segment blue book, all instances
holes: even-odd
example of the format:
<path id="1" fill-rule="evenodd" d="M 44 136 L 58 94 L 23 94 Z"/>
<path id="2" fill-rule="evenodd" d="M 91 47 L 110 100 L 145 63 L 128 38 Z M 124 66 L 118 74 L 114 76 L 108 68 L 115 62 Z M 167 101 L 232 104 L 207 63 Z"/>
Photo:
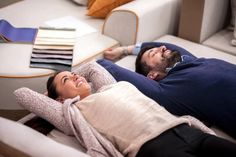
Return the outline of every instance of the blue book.
<path id="1" fill-rule="evenodd" d="M 0 22 L 0 42 L 12 42 L 29 43 L 34 43 L 35 38 L 37 34 L 38 29 L 36 28 L 19 28 L 13 27 L 10 23 L 5 20 L 1 19 Z"/>

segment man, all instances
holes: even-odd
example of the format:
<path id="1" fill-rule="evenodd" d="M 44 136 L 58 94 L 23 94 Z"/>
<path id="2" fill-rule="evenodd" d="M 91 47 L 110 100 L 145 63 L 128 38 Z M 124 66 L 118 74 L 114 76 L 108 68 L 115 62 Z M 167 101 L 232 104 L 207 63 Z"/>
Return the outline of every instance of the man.
<path id="1" fill-rule="evenodd" d="M 236 139 L 236 65 L 217 59 L 196 58 L 196 57 L 186 50 L 175 45 L 167 43 L 150 42 L 152 43 L 143 43 L 140 45 L 124 47 L 120 47 L 113 50 L 109 50 L 105 52 L 105 57 L 111 59 L 115 59 L 119 57 L 123 54 L 138 54 L 136 62 L 136 71 L 142 74 L 140 75 L 120 67 L 105 60 L 98 61 L 98 63 L 105 67 L 113 76 L 118 81 L 127 81 L 135 85 L 143 93 L 163 106 L 170 112 L 177 115 L 191 115 L 211 125 L 215 125 L 216 126 Z M 141 76 L 143 75 L 147 76 L 148 78 Z"/>

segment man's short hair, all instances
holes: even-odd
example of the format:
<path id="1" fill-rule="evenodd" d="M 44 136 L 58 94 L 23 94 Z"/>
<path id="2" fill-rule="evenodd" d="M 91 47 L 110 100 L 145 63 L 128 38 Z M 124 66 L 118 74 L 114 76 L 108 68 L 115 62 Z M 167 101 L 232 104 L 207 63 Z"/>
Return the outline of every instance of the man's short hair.
<path id="1" fill-rule="evenodd" d="M 150 66 L 148 66 L 145 62 L 141 62 L 142 57 L 144 53 L 148 50 L 153 48 L 157 46 L 151 45 L 153 46 L 148 46 L 141 48 L 141 49 L 138 55 L 137 56 L 135 63 L 135 72 L 136 72 L 145 76 L 147 76 L 150 71 L 151 70 L 152 70 Z"/>

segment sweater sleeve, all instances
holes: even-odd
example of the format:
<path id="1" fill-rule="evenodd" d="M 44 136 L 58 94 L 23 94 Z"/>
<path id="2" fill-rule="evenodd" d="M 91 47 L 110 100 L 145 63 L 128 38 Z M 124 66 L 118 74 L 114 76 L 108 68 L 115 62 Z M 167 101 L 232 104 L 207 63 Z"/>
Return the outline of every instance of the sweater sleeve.
<path id="1" fill-rule="evenodd" d="M 94 61 L 90 61 L 92 62 L 85 63 L 80 66 L 74 72 L 84 77 L 89 82 L 91 82 L 94 89 L 96 91 L 103 86 L 112 84 L 116 82 L 116 81 L 110 73 L 104 68 L 100 65 Z"/>
<path id="2" fill-rule="evenodd" d="M 213 135 L 217 135 L 216 134 L 213 130 L 209 128 L 204 124 L 200 121 L 194 117 L 187 115 L 183 116 L 180 116 L 186 118 L 189 120 L 189 121 L 191 125 L 191 127 L 193 127 L 201 130 L 206 133 Z"/>

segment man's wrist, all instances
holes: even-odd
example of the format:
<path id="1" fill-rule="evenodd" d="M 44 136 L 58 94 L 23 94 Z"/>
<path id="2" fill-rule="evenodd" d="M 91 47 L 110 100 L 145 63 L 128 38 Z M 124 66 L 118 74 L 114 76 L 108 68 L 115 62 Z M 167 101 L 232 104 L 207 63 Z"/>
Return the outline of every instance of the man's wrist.
<path id="1" fill-rule="evenodd" d="M 125 56 L 129 55 L 129 53 L 128 46 L 124 46 L 122 52 L 123 55 Z"/>
<path id="2" fill-rule="evenodd" d="M 125 56 L 129 55 L 133 55 L 133 52 L 135 48 L 135 45 L 128 45 L 130 46 L 125 46 L 121 47 L 122 49 L 122 55 Z"/>

